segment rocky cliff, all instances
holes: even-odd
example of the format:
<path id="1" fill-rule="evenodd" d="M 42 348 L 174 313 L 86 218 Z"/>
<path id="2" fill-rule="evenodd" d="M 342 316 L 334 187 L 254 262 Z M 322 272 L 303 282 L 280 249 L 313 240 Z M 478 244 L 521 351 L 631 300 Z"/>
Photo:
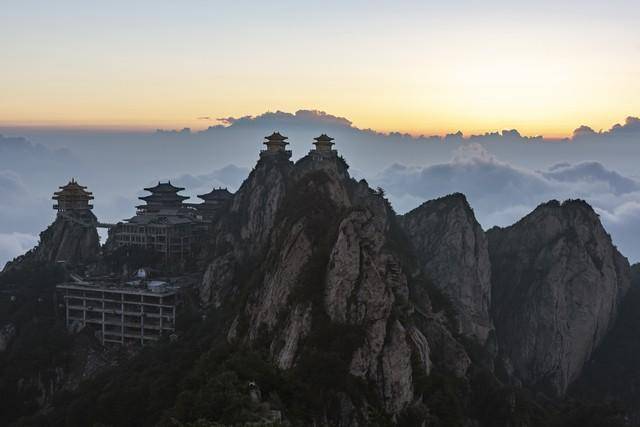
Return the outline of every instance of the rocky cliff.
<path id="1" fill-rule="evenodd" d="M 263 256 L 279 209 L 285 196 L 289 177 L 294 164 L 284 155 L 260 159 L 255 167 L 234 196 L 228 211 L 224 213 L 211 234 L 212 243 L 203 256 L 205 263 L 205 274 L 198 294 L 204 304 L 219 307 L 224 300 L 239 289 L 240 283 L 249 277 L 251 272 L 244 267 L 254 263 Z"/>
<path id="2" fill-rule="evenodd" d="M 62 214 L 58 214 L 55 220 L 46 230 L 41 233 L 38 245 L 30 251 L 7 264 L 5 268 L 7 270 L 31 263 L 52 263 L 63 262 L 69 265 L 81 264 L 96 261 L 100 253 L 100 242 L 96 227 L 97 220 L 94 214 L 89 210 L 77 212 L 66 212 Z"/>
<path id="3" fill-rule="evenodd" d="M 411 320 L 408 281 L 394 239 L 395 216 L 387 202 L 364 182 L 358 183 L 348 177 L 346 164 L 339 157 L 315 158 L 308 155 L 287 172 L 277 165 L 263 161 L 248 179 L 235 197 L 234 206 L 244 205 L 245 212 L 239 218 L 235 236 L 226 240 L 237 242 L 245 235 L 255 237 L 235 247 L 234 253 L 253 254 L 252 275 L 243 275 L 248 281 L 235 288 L 239 273 L 227 268 L 228 279 L 212 279 L 210 272 L 218 268 L 229 253 L 219 253 L 212 261 L 200 289 L 203 299 L 221 307 L 238 305 L 243 308 L 233 319 L 228 332 L 229 341 L 266 347 L 277 365 L 284 370 L 313 364 L 321 360 L 332 360 L 334 371 L 325 372 L 326 378 L 350 378 L 374 385 L 376 396 L 389 414 L 398 414 L 414 401 L 413 379 L 414 369 L 427 373 L 430 366 L 428 341 Z M 366 413 L 355 409 L 362 407 L 361 396 L 339 395 L 341 419 L 366 420 Z M 264 185 L 261 177 L 277 175 L 277 185 Z M 243 203 L 243 198 L 269 200 L 266 213 L 264 203 Z M 263 240 L 268 239 L 265 252 L 259 256 Z"/>
<path id="4" fill-rule="evenodd" d="M 562 396 L 577 377 L 614 322 L 621 299 L 629 287 L 630 275 L 628 262 L 616 249 L 592 208 L 583 201 L 569 201 L 562 203 L 552 201 L 541 206 L 517 223 L 504 229 L 494 228 L 488 232 L 490 257 L 492 266 L 492 310 L 500 351 L 500 356 L 507 375 L 528 386 L 537 388 L 557 396 Z"/>
<path id="5" fill-rule="evenodd" d="M 310 155 L 293 164 L 285 157 L 261 159 L 215 228 L 215 241 L 208 253 L 208 264 L 199 291 L 202 302 L 228 314 L 227 340 L 231 343 L 265 350 L 281 370 L 315 369 L 329 358 L 335 363 L 326 375 L 372 384 L 376 399 L 388 414 L 399 416 L 422 400 L 415 382 L 435 369 L 467 382 L 474 363 L 463 336 L 483 347 L 480 358 L 487 361 L 497 354 L 498 373 L 506 381 L 533 387 L 561 397 L 576 378 L 613 323 L 619 303 L 629 285 L 629 264 L 616 250 L 592 209 L 585 202 L 547 203 L 511 227 L 483 232 L 464 196 L 456 194 L 431 201 L 401 217 L 397 217 L 382 194 L 349 177 L 346 163 L 339 157 L 317 157 Z M 367 422 L 365 407 L 376 404 L 371 398 L 346 393 L 337 398 L 341 422 Z M 482 363 L 492 371 L 494 363 Z"/>
<path id="6" fill-rule="evenodd" d="M 465 198 L 462 194 L 454 194 L 435 200 L 429 201 L 401 217 L 401 224 L 411 242 L 418 261 L 418 268 L 431 281 L 433 285 L 447 296 L 455 307 L 457 321 L 456 331 L 484 343 L 493 329 L 489 311 L 491 300 L 491 268 L 486 236 Z"/>

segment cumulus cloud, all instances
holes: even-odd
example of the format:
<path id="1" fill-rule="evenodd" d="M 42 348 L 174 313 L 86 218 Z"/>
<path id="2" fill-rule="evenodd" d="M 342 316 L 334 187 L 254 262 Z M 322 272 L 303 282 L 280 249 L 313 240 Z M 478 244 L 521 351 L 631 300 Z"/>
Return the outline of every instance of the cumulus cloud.
<path id="1" fill-rule="evenodd" d="M 539 172 L 548 179 L 566 183 L 585 184 L 590 184 L 590 186 L 601 186 L 598 192 L 611 192 L 618 195 L 640 190 L 640 184 L 633 179 L 624 176 L 615 171 L 606 169 L 600 162 L 583 162 L 578 164 L 572 165 L 565 162 L 553 165 L 546 171 Z M 590 192 L 596 192 L 596 188 L 590 188 Z"/>
<path id="2" fill-rule="evenodd" d="M 630 116 L 626 118 L 626 119 L 624 124 L 615 124 L 607 133 L 614 134 L 640 134 L 640 118 Z"/>
<path id="3" fill-rule="evenodd" d="M 630 138 L 640 138 L 640 118 L 631 116 L 628 116 L 623 124 L 615 124 L 608 130 L 596 132 L 589 126 L 583 125 L 574 130 L 572 139 L 576 140 L 603 139 L 608 140 L 615 140 L 615 138 L 622 138 L 626 140 Z"/>
<path id="4" fill-rule="evenodd" d="M 217 119 L 222 125 L 241 127 L 260 127 L 265 125 L 278 127 L 290 125 L 299 126 L 311 125 L 309 124 L 351 127 L 352 122 L 345 118 L 332 115 L 322 111 L 316 110 L 299 110 L 294 113 L 290 113 L 281 111 L 271 112 L 267 112 L 257 116 L 226 117 Z"/>
<path id="5" fill-rule="evenodd" d="M 595 134 L 596 133 L 591 127 L 584 125 L 582 125 L 574 130 L 572 136 L 573 138 L 577 138 L 583 136 L 591 136 Z"/>
<path id="6" fill-rule="evenodd" d="M 591 203 L 622 252 L 634 261 L 640 260 L 640 248 L 636 236 L 640 235 L 640 182 L 608 169 L 599 162 L 559 163 L 544 170 L 533 170 L 514 166 L 495 157 L 479 144 L 472 143 L 460 147 L 449 162 L 421 168 L 393 165 L 369 180 L 374 185 L 383 187 L 395 208 L 402 213 L 414 208 L 424 201 L 455 192 L 462 192 L 467 196 L 480 222 L 485 228 L 510 225 L 531 211 L 539 204 L 552 199 L 582 198 Z"/>

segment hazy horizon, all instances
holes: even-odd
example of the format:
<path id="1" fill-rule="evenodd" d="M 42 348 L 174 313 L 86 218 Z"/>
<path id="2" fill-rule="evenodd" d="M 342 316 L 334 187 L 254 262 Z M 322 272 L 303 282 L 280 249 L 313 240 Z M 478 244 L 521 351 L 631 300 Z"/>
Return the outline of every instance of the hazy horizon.
<path id="1" fill-rule="evenodd" d="M 199 118 L 208 121 L 205 125 L 193 127 L 187 126 L 164 127 L 152 124 L 145 126 L 122 126 L 118 125 L 106 126 L 102 124 L 53 125 L 49 124 L 25 124 L 3 125 L 0 120 L 0 133 L 6 136 L 16 136 L 43 133 L 82 133 L 86 132 L 100 134 L 146 134 L 162 132 L 182 132 L 199 133 L 208 131 L 212 128 L 227 127 L 240 120 L 252 120 L 266 115 L 291 114 L 291 112 L 280 110 L 268 110 L 262 113 L 254 115 L 247 114 L 236 117 L 232 116 Z M 369 131 L 384 135 L 399 134 L 416 138 L 445 138 L 452 135 L 460 135 L 465 138 L 485 136 L 506 131 L 517 131 L 521 136 L 533 138 L 541 138 L 548 141 L 559 141 L 571 139 L 578 133 L 590 132 L 599 133 L 609 132 L 631 120 L 639 118 L 633 114 L 628 114 L 604 127 L 599 128 L 583 121 L 577 122 L 569 133 L 554 135 L 548 135 L 534 130 L 529 133 L 521 132 L 516 126 L 505 126 L 481 129 L 477 131 L 466 132 L 462 131 L 463 126 L 448 130 L 432 133 L 419 133 L 402 131 L 398 129 L 386 130 L 359 126 L 346 117 L 329 114 L 322 110 L 299 108 L 293 114 L 297 112 L 307 112 L 325 114 L 335 119 L 347 122 L 356 129 Z"/>
<path id="2" fill-rule="evenodd" d="M 74 176 L 96 196 L 94 213 L 104 222 L 115 222 L 132 216 L 143 187 L 169 179 L 185 187 L 185 194 L 193 197 L 208 191 L 214 186 L 225 186 L 235 191 L 255 164 L 265 135 L 277 129 L 289 137 L 294 161 L 306 155 L 315 136 L 325 132 L 336 138 L 336 148 L 351 166 L 350 172 L 356 179 L 365 178 L 374 187 L 383 187 L 396 211 L 403 213 L 431 199 L 455 192 L 465 193 L 483 228 L 510 225 L 542 203 L 552 199 L 582 198 L 593 205 L 616 244 L 631 261 L 640 261 L 640 248 L 634 239 L 640 232 L 640 178 L 636 159 L 640 157 L 640 119 L 631 116 L 601 132 L 581 126 L 570 138 L 555 140 L 523 136 L 515 129 L 465 136 L 457 133 L 441 136 L 414 137 L 398 132 L 386 134 L 356 127 L 350 119 L 315 110 L 299 110 L 293 113 L 279 112 L 225 119 L 225 123 L 203 131 L 103 132 L 92 130 L 77 131 L 36 129 L 16 131 L 0 127 L 0 194 L 7 203 L 0 210 L 0 264 L 37 243 L 37 236 L 55 217 L 50 200 L 52 192 Z"/>

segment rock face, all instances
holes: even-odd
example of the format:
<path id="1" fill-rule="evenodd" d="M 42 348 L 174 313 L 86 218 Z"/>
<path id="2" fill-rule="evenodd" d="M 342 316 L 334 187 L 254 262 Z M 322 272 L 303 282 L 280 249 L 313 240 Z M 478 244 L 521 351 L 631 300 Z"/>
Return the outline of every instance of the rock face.
<path id="1" fill-rule="evenodd" d="M 429 201 L 401 217 L 401 224 L 414 248 L 421 272 L 431 280 L 432 284 L 449 298 L 457 313 L 457 332 L 475 339 L 481 343 L 485 342 L 493 328 L 489 313 L 491 300 L 491 268 L 486 236 L 465 198 L 462 194 L 454 194 L 435 200 Z"/>
<path id="2" fill-rule="evenodd" d="M 200 299 L 205 304 L 211 304 L 217 307 L 237 290 L 238 281 L 245 278 L 248 273 L 243 267 L 264 255 L 275 220 L 277 212 L 284 198 L 293 164 L 286 156 L 273 156 L 268 158 L 261 159 L 240 188 L 234 195 L 229 211 L 223 214 L 213 231 L 213 244 L 205 256 L 207 263 L 203 280 L 199 290 Z"/>
<path id="3" fill-rule="evenodd" d="M 387 202 L 364 182 L 359 183 L 348 177 L 346 164 L 338 157 L 317 157 L 307 156 L 290 168 L 263 159 L 235 196 L 233 217 L 237 220 L 234 231 L 227 225 L 218 225 L 227 245 L 227 251 L 216 249 L 200 289 L 202 301 L 222 308 L 239 305 L 244 307 L 229 326 L 228 339 L 252 346 L 266 346 L 276 364 L 284 370 L 309 363 L 310 358 L 330 356 L 338 359 L 339 378 L 350 376 L 373 385 L 388 414 L 398 414 L 410 405 L 414 399 L 413 378 L 415 368 L 427 373 L 430 367 L 429 346 L 426 337 L 412 322 L 407 278 L 402 265 L 403 261 L 393 250 L 395 216 Z M 342 412 L 351 414 L 361 404 L 342 394 L 339 398 Z M 245 267 L 254 272 L 249 276 L 227 266 L 236 262 L 242 256 Z M 366 422 L 364 411 L 356 417 Z M 271 179 L 271 185 L 264 185 L 266 179 Z"/>
<path id="4" fill-rule="evenodd" d="M 5 323 L 0 329 L 0 353 L 6 351 L 16 334 L 16 326 L 12 323 Z"/>
<path id="5" fill-rule="evenodd" d="M 66 217 L 59 215 L 51 226 L 40 235 L 40 242 L 37 248 L 35 249 L 36 257 L 41 260 L 51 262 L 65 262 L 73 264 L 80 263 L 96 259 L 100 251 L 99 237 L 95 225 L 98 221 L 90 210 L 82 213 L 68 213 Z"/>
<path id="6" fill-rule="evenodd" d="M 91 211 L 82 212 L 67 212 L 63 215 L 59 214 L 51 225 L 40 234 L 39 244 L 33 249 L 6 265 L 5 270 L 18 267 L 24 263 L 32 262 L 43 262 L 47 263 L 64 262 L 71 265 L 87 263 L 98 259 L 100 252 L 100 242 L 96 227 L 97 219 Z"/>
<path id="7" fill-rule="evenodd" d="M 266 351 L 274 363 L 283 370 L 314 370 L 330 359 L 332 369 L 322 373 L 324 379 L 335 378 L 369 385 L 377 397 L 350 395 L 344 385 L 334 387 L 332 411 L 339 415 L 329 424 L 369 424 L 367 406 L 379 404 L 388 415 L 396 418 L 424 399 L 418 380 L 434 369 L 467 381 L 473 357 L 510 381 L 541 389 L 562 396 L 612 325 L 619 302 L 629 285 L 629 265 L 613 246 L 592 209 L 585 202 L 548 203 L 511 227 L 484 233 L 463 195 L 456 194 L 426 203 L 402 217 L 397 217 L 382 194 L 349 177 L 346 163 L 337 156 L 308 156 L 293 164 L 283 155 L 261 159 L 217 224 L 206 257 L 207 264 L 199 290 L 202 303 L 217 308 L 225 319 L 227 340 Z"/>
<path id="8" fill-rule="evenodd" d="M 503 229 L 493 228 L 488 234 L 493 276 L 493 297 L 492 308 L 501 357 L 508 373 L 526 385 L 560 396 L 566 392 L 568 385 L 574 381 L 593 352 L 613 324 L 621 300 L 630 285 L 629 263 L 614 247 L 592 207 L 581 201 L 569 201 L 561 203 L 553 201 L 543 205 L 514 225 Z"/>

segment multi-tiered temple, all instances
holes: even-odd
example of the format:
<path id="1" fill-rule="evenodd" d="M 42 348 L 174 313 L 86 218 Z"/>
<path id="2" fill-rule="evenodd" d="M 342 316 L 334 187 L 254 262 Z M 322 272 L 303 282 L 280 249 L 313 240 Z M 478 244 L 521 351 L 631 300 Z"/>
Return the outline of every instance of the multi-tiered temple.
<path id="1" fill-rule="evenodd" d="M 177 194 L 185 189 L 185 188 L 173 186 L 170 181 L 163 183 L 159 182 L 156 186 L 143 189 L 152 194 L 138 198 L 146 203 L 137 207 L 139 214 L 153 214 L 164 213 L 173 214 L 178 212 L 184 208 L 183 202 L 189 198 L 189 197 Z"/>
<path id="2" fill-rule="evenodd" d="M 266 141 L 263 143 L 267 146 L 266 150 L 262 150 L 260 154 L 261 158 L 278 157 L 283 157 L 290 158 L 292 154 L 291 151 L 286 149 L 286 147 L 289 143 L 287 141 L 287 137 L 282 135 L 278 132 L 274 132 L 270 135 L 265 137 Z"/>
<path id="3" fill-rule="evenodd" d="M 214 188 L 211 192 L 196 196 L 204 201 L 202 203 L 197 205 L 193 205 L 197 210 L 203 220 L 210 221 L 214 219 L 225 205 L 234 195 L 225 188 Z"/>
<path id="4" fill-rule="evenodd" d="M 156 186 L 144 189 L 152 194 L 138 198 L 146 203 L 137 207 L 137 215 L 111 229 L 110 236 L 117 246 L 136 246 L 154 250 L 163 254 L 167 258 L 177 258 L 182 259 L 190 253 L 195 239 L 196 226 L 198 222 L 195 210 L 183 203 L 189 197 L 177 194 L 185 188 L 173 186 L 170 182 L 160 183 Z"/>
<path id="5" fill-rule="evenodd" d="M 335 139 L 325 134 L 322 134 L 314 139 L 314 143 L 315 149 L 311 150 L 309 154 L 311 157 L 317 160 L 321 160 L 325 158 L 333 157 L 337 155 L 337 151 L 332 148 L 336 144 L 332 141 Z"/>
<path id="6" fill-rule="evenodd" d="M 56 203 L 52 208 L 55 209 L 59 212 L 78 211 L 87 211 L 92 209 L 94 207 L 90 203 L 94 198 L 92 193 L 86 190 L 88 187 L 82 186 L 75 181 L 75 179 L 71 179 L 68 184 L 60 187 L 60 191 L 55 192 L 52 198 Z"/>

